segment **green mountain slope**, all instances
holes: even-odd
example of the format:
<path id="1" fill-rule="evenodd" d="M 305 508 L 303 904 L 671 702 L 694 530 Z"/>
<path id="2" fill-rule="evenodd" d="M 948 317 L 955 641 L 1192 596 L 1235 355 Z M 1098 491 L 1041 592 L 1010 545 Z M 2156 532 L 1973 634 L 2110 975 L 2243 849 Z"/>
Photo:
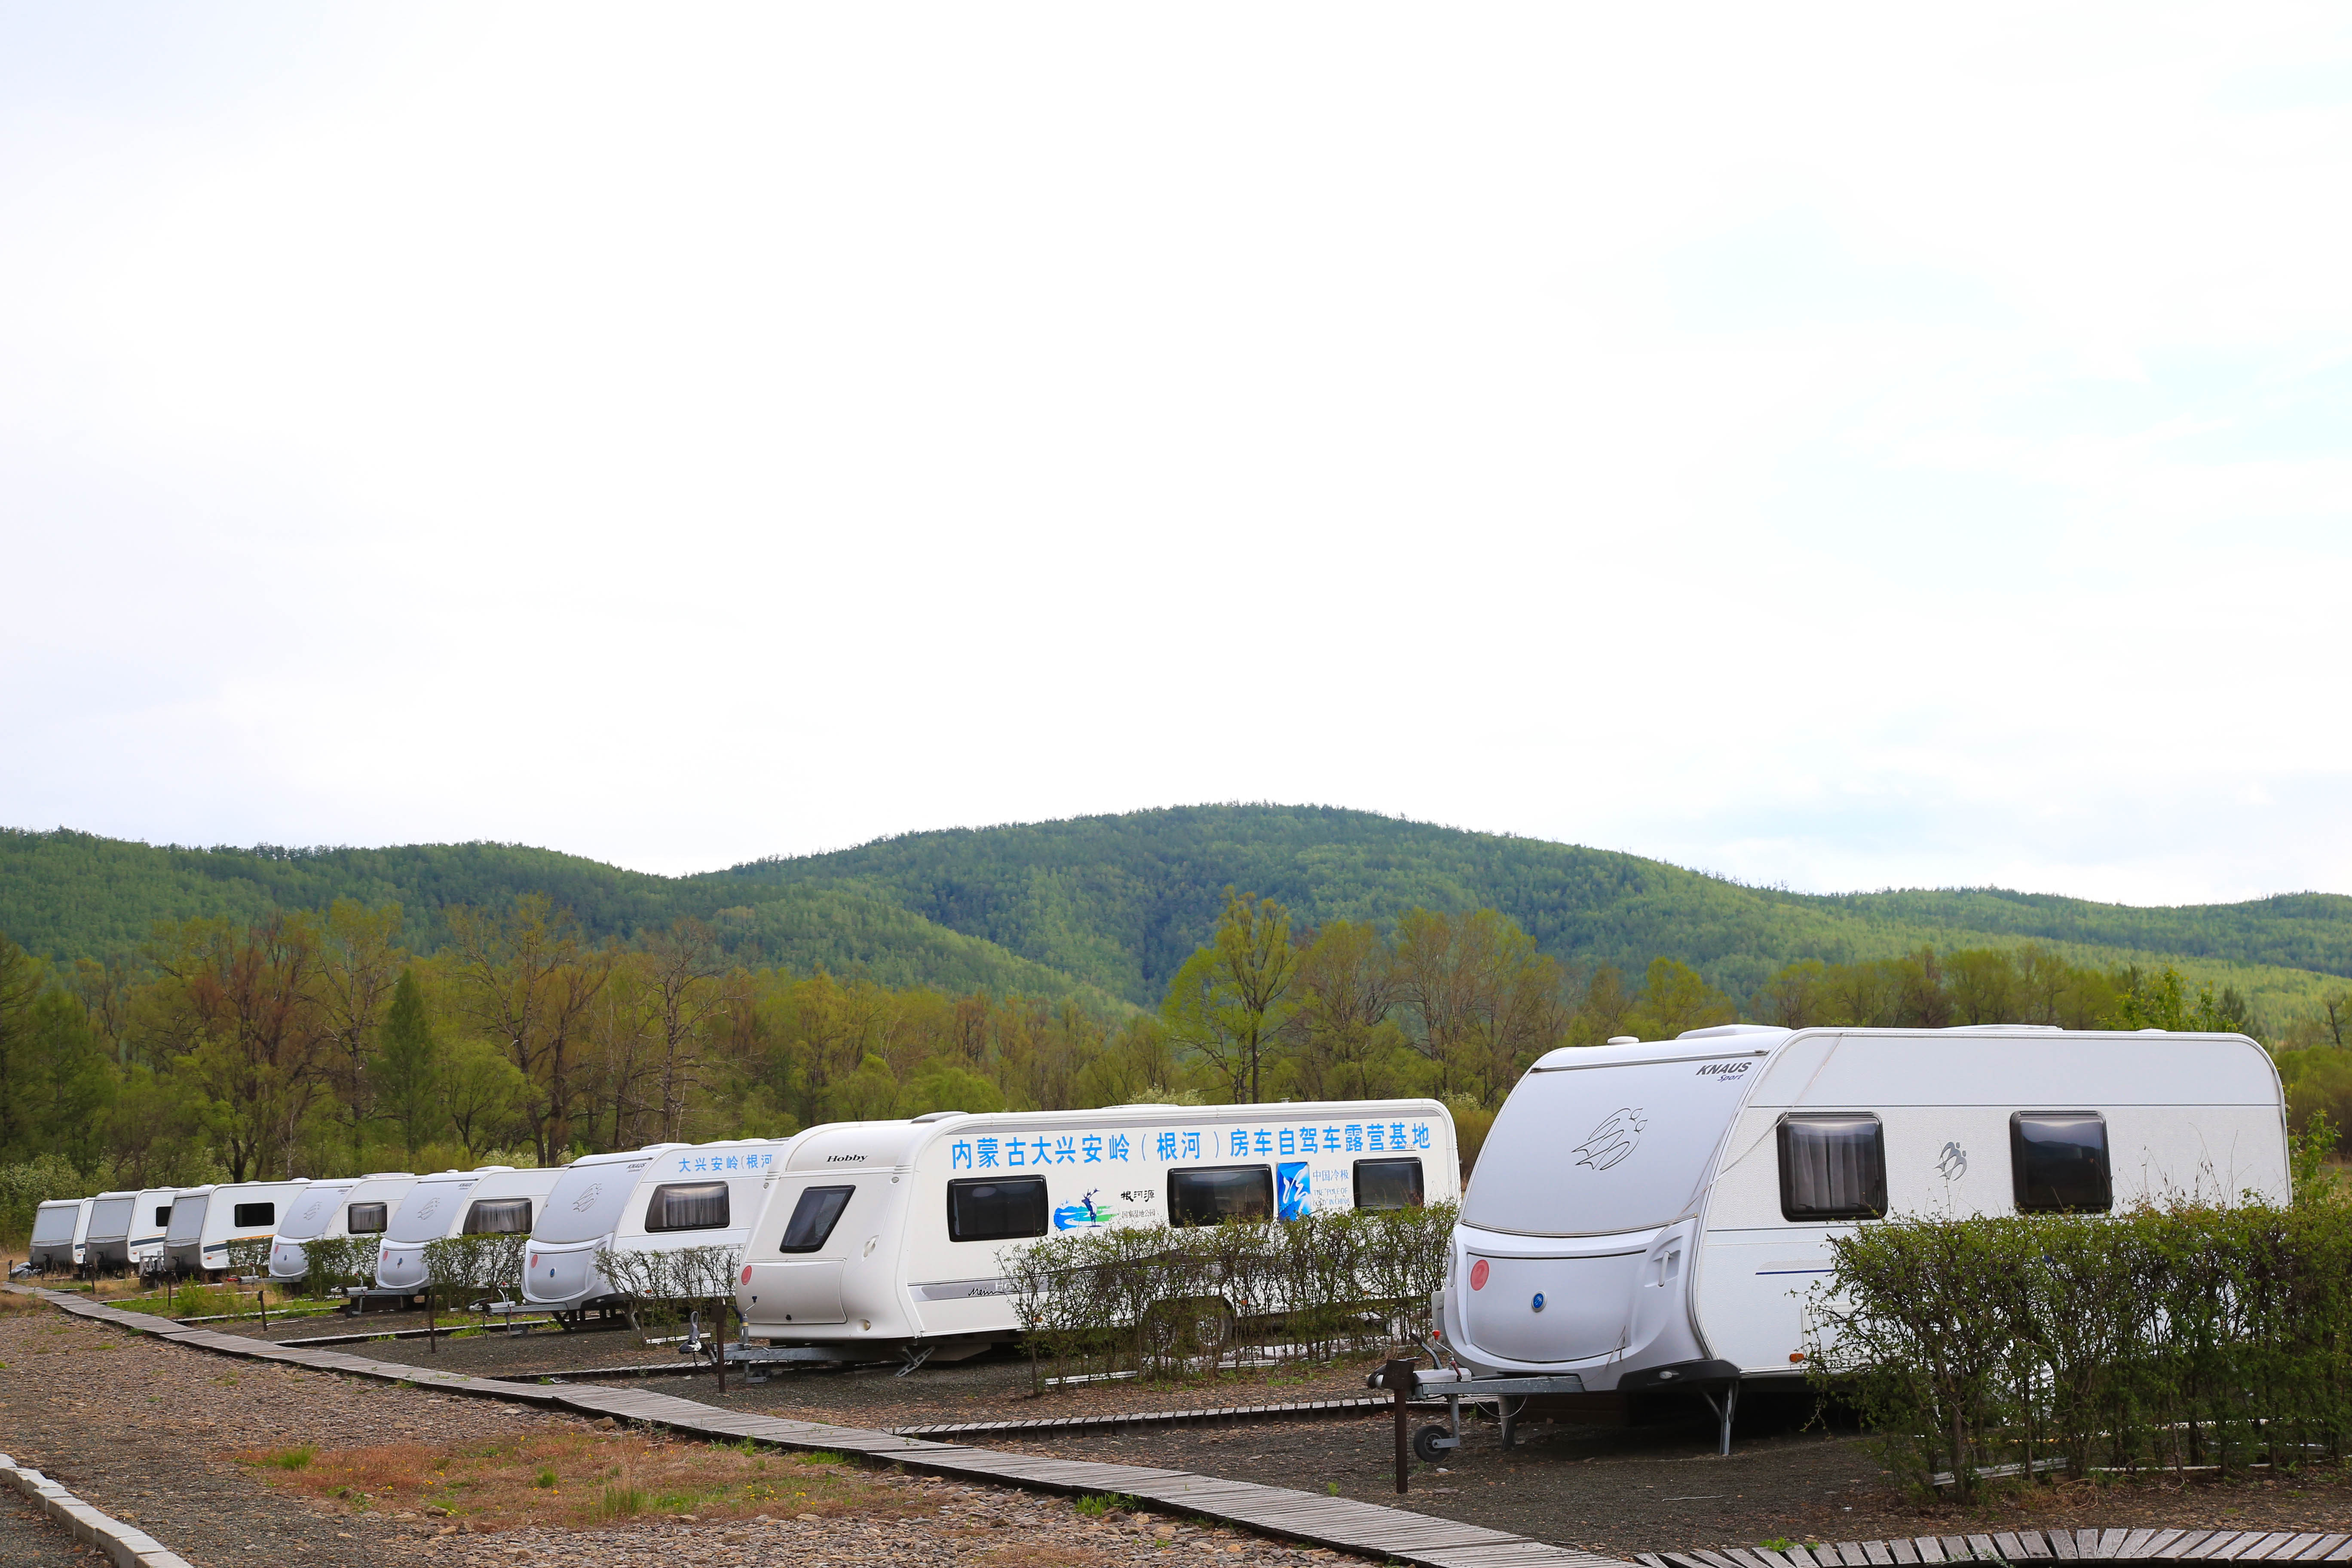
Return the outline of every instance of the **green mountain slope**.
<path id="1" fill-rule="evenodd" d="M 0 929 L 30 949 L 61 958 L 136 948 L 157 919 L 215 913 L 247 919 L 274 904 L 319 909 L 339 896 L 404 904 L 410 945 L 428 951 L 446 940 L 441 910 L 540 890 L 576 910 L 592 936 L 624 938 L 686 913 L 714 921 L 743 961 L 866 973 L 883 983 L 1052 994 L 1072 990 L 1151 1006 L 1183 958 L 1213 930 L 1226 885 L 1281 899 L 1305 926 L 1344 917 L 1386 922 L 1409 907 L 1502 909 L 1558 957 L 1637 971 L 1656 955 L 1679 957 L 1740 997 L 1796 958 L 1844 962 L 1891 955 L 1927 943 L 1944 949 L 2045 942 L 2079 964 L 2177 963 L 2192 980 L 2237 985 L 2267 1014 L 2305 1010 L 2352 970 L 2352 899 L 2308 893 L 2229 905 L 2138 908 L 1987 889 L 1819 897 L 1743 886 L 1637 857 L 1544 841 L 1472 833 L 1334 807 L 1192 806 L 1040 824 L 910 834 L 826 855 L 765 860 L 680 879 L 649 876 L 545 850 L 487 844 L 295 851 L 162 848 L 78 834 L 0 831 Z"/>
<path id="2" fill-rule="evenodd" d="M 30 951 L 58 960 L 138 950 L 158 921 L 213 916 L 249 921 L 274 906 L 321 910 L 339 898 L 404 905 L 405 943 L 429 952 L 448 940 L 444 910 L 451 905 L 500 905 L 520 892 L 541 892 L 574 910 L 591 939 L 626 939 L 685 914 L 712 921 L 740 961 L 867 975 L 880 984 L 1052 995 L 1094 988 L 986 941 L 932 923 L 889 898 L 846 885 L 758 886 L 651 876 L 547 850 L 484 843 L 357 849 L 299 850 L 161 847 L 69 832 L 38 833 L 0 829 L 0 931 Z"/>
<path id="3" fill-rule="evenodd" d="M 1157 998 L 1178 963 L 1212 929 L 1225 885 L 1279 898 L 1307 923 L 1342 918 L 1385 921 L 1415 903 L 1449 910 L 1491 905 L 1511 915 L 1553 954 L 1637 969 L 1657 954 L 1679 956 L 1738 995 L 1799 957 L 1840 962 L 1890 955 L 1927 942 L 1942 948 L 2045 941 L 2078 963 L 2178 962 L 2195 977 L 2237 984 L 2266 1006 L 2304 1005 L 2327 984 L 2321 975 L 2352 973 L 2352 899 L 2310 894 L 2235 905 L 2141 909 L 1988 891 L 1812 896 L 1745 887 L 1638 857 L 1543 841 L 1466 832 L 1330 807 L 1197 806 L 1032 825 L 908 835 L 828 855 L 755 862 L 706 878 L 776 883 L 858 881 L 933 921 L 1078 975 L 1141 1004 Z"/>

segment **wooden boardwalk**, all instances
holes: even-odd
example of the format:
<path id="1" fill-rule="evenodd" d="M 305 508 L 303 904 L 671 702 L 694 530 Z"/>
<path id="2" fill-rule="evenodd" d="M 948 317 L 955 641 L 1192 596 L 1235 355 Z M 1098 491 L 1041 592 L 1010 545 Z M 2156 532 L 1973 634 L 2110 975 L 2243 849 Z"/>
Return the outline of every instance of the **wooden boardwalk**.
<path id="1" fill-rule="evenodd" d="M 1304 1419 L 1357 1416 L 1385 1413 L 1391 1408 L 1391 1396 L 1383 1395 L 1223 1407 L 1199 1407 L 1152 1412 L 949 1424 L 916 1425 L 891 1428 L 895 1434 L 907 1436 L 950 1437 L 988 1435 L 1022 1436 L 1112 1430 L 1131 1426 L 1202 1424 L 1259 1419 Z"/>
<path id="2" fill-rule="evenodd" d="M 2340 1533 L 2115 1529 L 2047 1531 L 2024 1531 L 1786 1547 L 1778 1551 L 1757 1547 L 1637 1554 L 1644 1568 L 1888 1568 L 1902 1565 L 1989 1562 L 2070 1561 L 2148 1563 L 2183 1562 L 2352 1563 L 2352 1535 Z"/>
<path id="3" fill-rule="evenodd" d="M 32 1291 L 76 1316 L 216 1352 L 465 1394 L 614 1417 L 709 1437 L 754 1440 L 784 1447 L 853 1453 L 936 1474 L 1019 1487 L 1074 1493 L 1121 1493 L 1177 1511 L 1223 1521 L 1277 1537 L 1431 1568 L 1631 1568 L 1621 1562 L 1481 1527 L 1367 1502 L 1160 1468 L 1063 1459 L 999 1451 L 904 1435 L 726 1410 L 644 1389 L 509 1382 L 385 1362 L 330 1349 L 290 1347 L 176 1323 L 47 1290 Z M 1819 1568 L 1815 1563 L 1723 1561 L 1695 1568 Z"/>

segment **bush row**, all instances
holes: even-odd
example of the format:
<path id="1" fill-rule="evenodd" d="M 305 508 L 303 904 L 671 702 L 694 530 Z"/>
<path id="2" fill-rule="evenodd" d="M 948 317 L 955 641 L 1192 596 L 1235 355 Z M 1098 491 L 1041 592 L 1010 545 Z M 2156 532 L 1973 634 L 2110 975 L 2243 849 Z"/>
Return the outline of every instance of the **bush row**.
<path id="1" fill-rule="evenodd" d="M 2334 1203 L 2217 1207 L 2180 1204 L 2118 1215 L 1888 1220 L 1862 1226 L 1834 1243 L 1834 1270 L 1809 1299 L 1810 1366 L 1815 1377 L 1857 1404 L 1895 1474 L 1923 1488 L 1948 1470 L 1961 1497 L 1973 1496 L 1988 1471 L 2221 1470 L 2342 1456 L 2352 1435 L 2352 1209 Z"/>
<path id="2" fill-rule="evenodd" d="M 1426 1331 L 1431 1293 L 1443 1285 L 1455 1205 L 1433 1205 L 1384 1211 L 1345 1211 L 1280 1222 L 1235 1222 L 1202 1227 L 1110 1227 L 1070 1233 L 1038 1242 L 1005 1260 L 1005 1282 L 1025 1330 L 1035 1377 L 1132 1370 L 1159 1378 L 1216 1369 L 1240 1358 L 1277 1354 L 1318 1360 Z"/>

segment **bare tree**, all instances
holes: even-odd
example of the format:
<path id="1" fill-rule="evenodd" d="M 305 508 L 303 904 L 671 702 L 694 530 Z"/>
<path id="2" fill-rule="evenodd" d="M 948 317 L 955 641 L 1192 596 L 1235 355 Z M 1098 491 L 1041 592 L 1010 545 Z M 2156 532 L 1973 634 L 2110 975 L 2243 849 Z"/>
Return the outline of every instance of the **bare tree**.
<path id="1" fill-rule="evenodd" d="M 467 1009 L 480 1029 L 496 1041 L 524 1079 L 524 1113 L 541 1164 L 552 1164 L 571 1144 L 571 1120 L 577 1093 L 575 1056 L 583 1046 L 592 1004 L 611 976 L 615 950 L 586 948 L 571 910 L 554 907 L 543 894 L 520 895 L 504 918 L 465 908 L 452 909 L 448 917 L 458 958 L 457 972 L 469 992 Z"/>
<path id="2" fill-rule="evenodd" d="M 656 1053 L 653 1069 L 659 1095 L 664 1141 L 677 1141 L 682 1131 L 689 1089 L 699 1087 L 705 1026 L 730 1005 L 730 989 L 719 983 L 727 971 L 715 932 L 699 920 L 681 917 L 666 931 L 646 939 L 644 956 L 653 1043 Z"/>
<path id="3" fill-rule="evenodd" d="M 374 1097 L 367 1068 L 375 1047 L 377 1030 L 406 956 L 396 942 L 403 920 L 402 906 L 392 901 L 372 910 L 352 900 L 338 899 L 330 909 L 321 954 L 320 995 L 331 1041 L 330 1076 L 336 1089 L 335 1113 L 349 1131 L 353 1171 L 362 1169 L 365 1125 L 374 1115 Z"/>

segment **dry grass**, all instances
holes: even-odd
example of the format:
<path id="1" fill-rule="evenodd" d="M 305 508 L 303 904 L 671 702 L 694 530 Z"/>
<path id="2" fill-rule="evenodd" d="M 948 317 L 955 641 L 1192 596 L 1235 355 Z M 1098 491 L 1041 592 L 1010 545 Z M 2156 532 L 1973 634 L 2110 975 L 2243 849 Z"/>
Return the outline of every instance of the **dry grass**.
<path id="1" fill-rule="evenodd" d="M 836 1456 L 803 1456 L 740 1445 L 722 1445 L 574 1429 L 455 1445 L 394 1444 L 327 1451 L 302 1458 L 302 1450 L 247 1450 L 235 1455 L 268 1483 L 363 1510 L 446 1517 L 491 1531 L 530 1524 L 586 1531 L 623 1523 L 635 1518 L 690 1515 L 702 1520 L 812 1514 L 824 1518 L 853 1513 L 877 1520 L 928 1516 L 933 1506 L 909 1490 L 851 1468 Z"/>
<path id="2" fill-rule="evenodd" d="M 37 1298 L 18 1294 L 13 1291 L 0 1291 L 0 1314 L 21 1314 L 47 1309 L 46 1304 Z"/>
<path id="3" fill-rule="evenodd" d="M 1106 1552 L 1087 1548 L 1042 1543 L 1015 1543 L 978 1554 L 972 1561 L 988 1568 L 1096 1568 L 1111 1561 Z"/>

